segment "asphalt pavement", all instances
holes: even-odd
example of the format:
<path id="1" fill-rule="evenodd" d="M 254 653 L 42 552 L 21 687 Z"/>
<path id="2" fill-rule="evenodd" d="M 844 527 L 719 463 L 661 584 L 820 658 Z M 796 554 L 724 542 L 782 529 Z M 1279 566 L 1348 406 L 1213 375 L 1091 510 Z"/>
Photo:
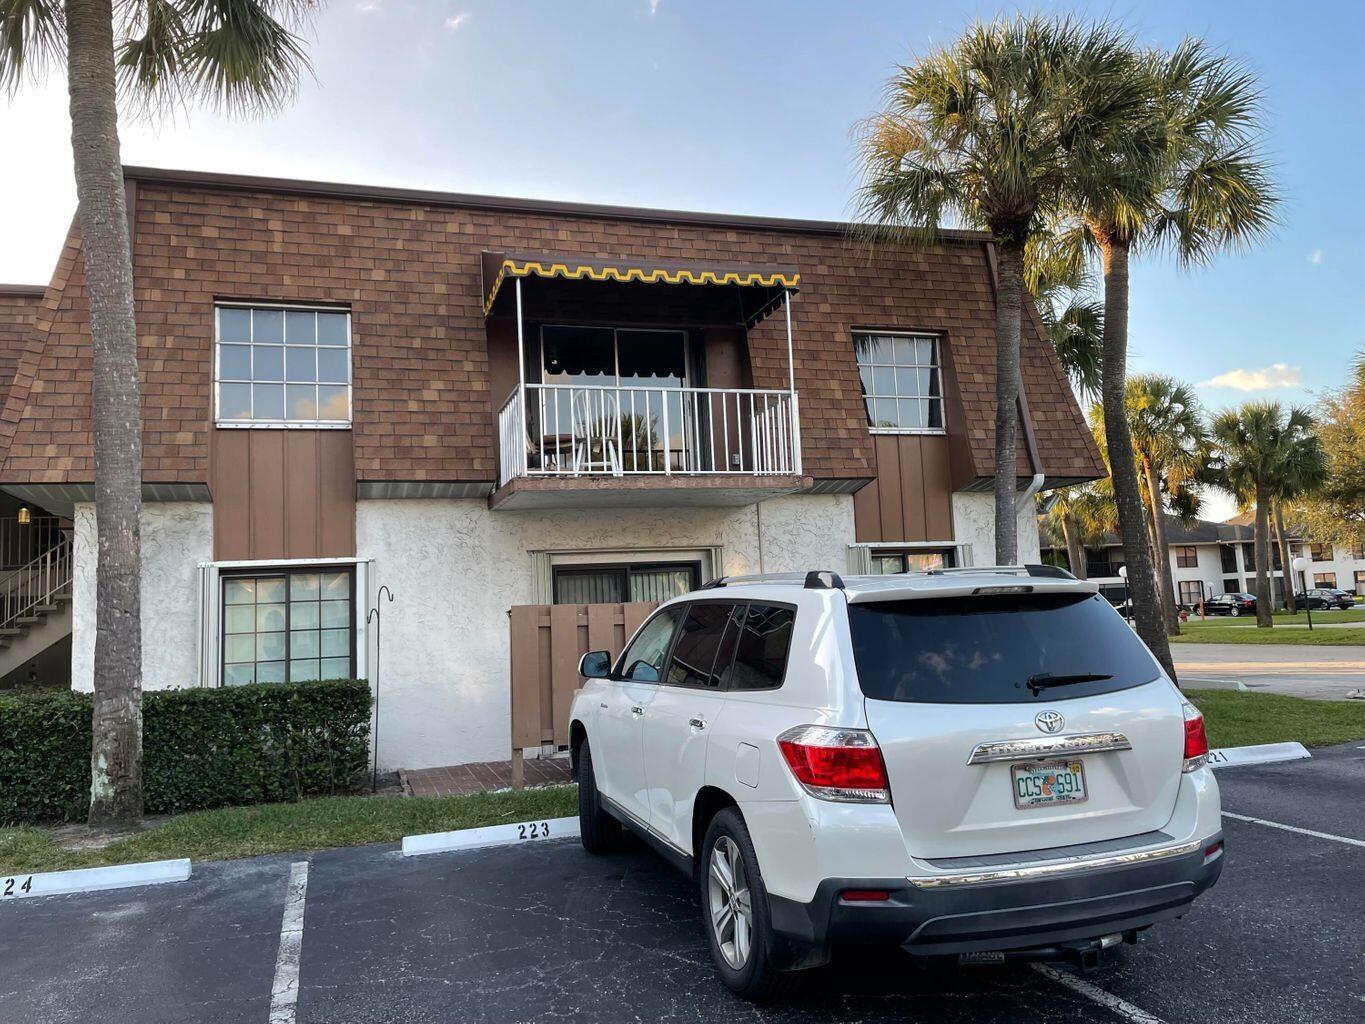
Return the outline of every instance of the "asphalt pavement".
<path id="1" fill-rule="evenodd" d="M 726 1019 L 762 1022 L 945 1022 L 949 1024 L 1089 1022 L 1359 1022 L 1365 1002 L 1362 937 L 1365 933 L 1365 847 L 1339 840 L 1365 841 L 1365 742 L 1316 752 L 1310 761 L 1220 771 L 1225 811 L 1340 837 L 1324 838 L 1227 817 L 1227 859 L 1221 882 L 1181 920 L 1163 923 L 1076 986 L 1023 965 L 923 971 L 895 951 L 857 951 L 808 976 L 800 992 L 783 1004 L 759 1008 L 735 1000 L 714 980 L 691 883 L 640 846 L 610 857 L 588 857 L 573 840 L 407 859 L 386 845 L 195 866 L 191 881 L 166 886 L 21 901 L 0 906 L 0 1021 L 33 1024 L 80 1021 L 347 1024 L 351 1022 L 687 1022 Z M 297 980 L 279 949 L 292 865 L 307 864 Z"/>

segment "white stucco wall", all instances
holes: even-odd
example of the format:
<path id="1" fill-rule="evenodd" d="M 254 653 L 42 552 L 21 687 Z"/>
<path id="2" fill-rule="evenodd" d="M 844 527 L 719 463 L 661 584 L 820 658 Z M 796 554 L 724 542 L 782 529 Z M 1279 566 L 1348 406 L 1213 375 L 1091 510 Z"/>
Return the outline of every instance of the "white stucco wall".
<path id="1" fill-rule="evenodd" d="M 953 493 L 952 498 L 953 525 L 956 543 L 966 546 L 965 557 L 969 565 L 995 565 L 994 494 L 987 493 Z M 1041 562 L 1039 535 L 1035 503 L 1031 498 L 1017 511 L 1018 559 L 1020 564 Z"/>
<path id="2" fill-rule="evenodd" d="M 357 555 L 372 559 L 371 590 L 386 583 L 395 595 L 383 612 L 379 754 L 380 766 L 413 768 L 499 759 L 509 757 L 508 609 L 514 604 L 537 603 L 535 551 L 615 552 L 720 547 L 722 564 L 711 569 L 726 574 L 825 567 L 841 570 L 854 535 L 852 501 L 850 496 L 790 496 L 739 509 L 628 509 L 591 511 L 490 512 L 483 500 L 361 500 L 356 507 Z"/>
<path id="3" fill-rule="evenodd" d="M 146 690 L 196 686 L 199 633 L 197 573 L 199 563 L 213 559 L 213 510 L 210 502 L 144 503 L 141 517 L 143 686 Z M 97 542 L 94 504 L 81 503 L 74 509 L 72 635 L 72 687 L 79 690 L 93 690 L 95 630 Z"/>

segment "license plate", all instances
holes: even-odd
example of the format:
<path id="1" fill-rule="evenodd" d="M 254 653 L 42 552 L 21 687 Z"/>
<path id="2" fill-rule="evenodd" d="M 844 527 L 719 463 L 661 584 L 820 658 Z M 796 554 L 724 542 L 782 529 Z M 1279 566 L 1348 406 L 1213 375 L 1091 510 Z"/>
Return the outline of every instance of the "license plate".
<path id="1" fill-rule="evenodd" d="M 1087 798 L 1083 766 L 1081 760 L 1022 763 L 1011 766 L 1011 777 L 1015 807 L 1019 809 L 1084 802 Z"/>

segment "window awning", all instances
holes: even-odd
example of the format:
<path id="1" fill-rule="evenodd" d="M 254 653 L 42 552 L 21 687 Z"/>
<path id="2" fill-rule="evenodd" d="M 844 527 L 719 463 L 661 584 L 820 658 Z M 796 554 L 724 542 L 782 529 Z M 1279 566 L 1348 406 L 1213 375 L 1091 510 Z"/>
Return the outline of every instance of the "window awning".
<path id="1" fill-rule="evenodd" d="M 567 306 L 578 312 L 599 300 L 606 309 L 619 310 L 633 301 L 648 302 L 653 310 L 666 312 L 665 318 L 698 323 L 736 323 L 751 327 L 780 306 L 785 294 L 799 290 L 800 276 L 795 267 L 703 261 L 648 261 L 577 256 L 570 254 L 484 251 L 482 261 L 486 316 L 514 314 L 515 310 L 509 279 L 538 279 L 535 300 L 543 313 Z M 599 282 L 602 294 L 582 294 L 583 285 L 571 285 L 567 282 Z"/>

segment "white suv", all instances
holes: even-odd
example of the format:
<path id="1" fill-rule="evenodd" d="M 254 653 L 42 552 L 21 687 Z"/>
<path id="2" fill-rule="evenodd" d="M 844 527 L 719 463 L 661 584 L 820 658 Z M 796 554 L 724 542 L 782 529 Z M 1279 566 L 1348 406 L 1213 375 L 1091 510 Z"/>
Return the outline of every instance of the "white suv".
<path id="1" fill-rule="evenodd" d="M 636 632 L 615 664 L 604 651 L 585 655 L 579 668 L 586 681 L 571 705 L 571 745 L 585 849 L 610 851 L 625 824 L 696 879 L 715 966 L 730 989 L 756 999 L 775 993 L 792 970 L 825 963 L 834 944 L 895 943 L 913 955 L 992 962 L 1010 957 L 1098 963 L 1099 953 L 1161 920 L 1181 916 L 1222 871 L 1219 791 L 1207 762 L 1204 722 L 1094 585 L 1048 567 L 1030 566 L 841 579 L 832 573 L 723 579 L 661 606 Z"/>

